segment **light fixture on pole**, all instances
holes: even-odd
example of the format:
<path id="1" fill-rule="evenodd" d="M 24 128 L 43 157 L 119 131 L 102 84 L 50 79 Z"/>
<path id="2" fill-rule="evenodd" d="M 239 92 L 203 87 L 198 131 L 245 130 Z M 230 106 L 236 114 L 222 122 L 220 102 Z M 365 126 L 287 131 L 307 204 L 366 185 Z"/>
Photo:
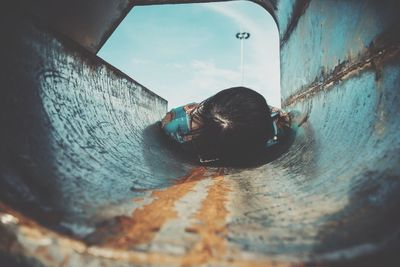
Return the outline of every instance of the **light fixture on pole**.
<path id="1" fill-rule="evenodd" d="M 241 41 L 241 85 L 243 85 L 244 77 L 244 69 L 243 56 L 244 52 L 243 45 L 244 40 L 250 38 L 250 33 L 246 32 L 238 32 L 235 37 Z"/>

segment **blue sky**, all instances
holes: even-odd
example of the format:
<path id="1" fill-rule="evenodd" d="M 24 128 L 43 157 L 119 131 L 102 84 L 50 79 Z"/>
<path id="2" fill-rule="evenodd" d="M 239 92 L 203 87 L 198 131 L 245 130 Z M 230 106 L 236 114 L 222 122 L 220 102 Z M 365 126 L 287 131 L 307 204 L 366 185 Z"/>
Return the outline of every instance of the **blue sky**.
<path id="1" fill-rule="evenodd" d="M 98 53 L 98 55 L 140 83 L 159 95 L 168 100 L 170 108 L 192 102 L 199 102 L 223 89 L 241 85 L 240 50 L 240 41 L 235 38 L 235 34 L 239 31 L 246 31 L 251 33 L 251 37 L 244 42 L 244 80 L 243 85 L 251 88 L 263 94 L 270 105 L 280 106 L 279 38 L 276 25 L 270 14 L 257 4 L 247 1 L 234 1 L 229 2 L 190 4 L 142 6 L 134 7 Z"/>

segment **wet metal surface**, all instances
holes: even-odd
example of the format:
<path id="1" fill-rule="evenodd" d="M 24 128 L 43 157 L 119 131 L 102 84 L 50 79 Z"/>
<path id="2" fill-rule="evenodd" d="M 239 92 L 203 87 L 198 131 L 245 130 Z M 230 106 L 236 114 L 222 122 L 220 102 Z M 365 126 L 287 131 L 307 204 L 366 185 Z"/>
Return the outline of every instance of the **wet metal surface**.
<path id="1" fill-rule="evenodd" d="M 281 1 L 267 3 L 274 9 L 281 36 L 285 41 L 281 49 L 283 103 L 287 109 L 295 111 L 295 136 L 289 147 L 271 163 L 251 168 L 238 168 L 198 166 L 165 140 L 156 123 L 166 111 L 166 101 L 84 49 L 84 43 L 77 44 L 48 27 L 42 20 L 10 12 L 1 16 L 0 33 L 7 38 L 0 51 L 2 60 L 0 75 L 2 87 L 0 106 L 0 262 L 14 266 L 399 266 L 400 230 L 400 126 L 400 73 L 397 1 Z M 97 30 L 103 34 L 111 28 L 105 26 Z"/>

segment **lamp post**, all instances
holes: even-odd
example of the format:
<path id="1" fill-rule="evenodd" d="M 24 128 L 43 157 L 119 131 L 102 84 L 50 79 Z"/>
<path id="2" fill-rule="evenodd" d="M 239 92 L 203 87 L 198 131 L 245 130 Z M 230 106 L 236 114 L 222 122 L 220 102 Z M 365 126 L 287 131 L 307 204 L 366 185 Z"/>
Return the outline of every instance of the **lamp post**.
<path id="1" fill-rule="evenodd" d="M 250 37 L 250 33 L 246 32 L 238 32 L 235 37 L 241 41 L 241 85 L 243 85 L 244 78 L 244 74 L 243 57 L 244 52 L 243 48 L 244 44 L 243 45 L 244 40 L 248 39 Z"/>

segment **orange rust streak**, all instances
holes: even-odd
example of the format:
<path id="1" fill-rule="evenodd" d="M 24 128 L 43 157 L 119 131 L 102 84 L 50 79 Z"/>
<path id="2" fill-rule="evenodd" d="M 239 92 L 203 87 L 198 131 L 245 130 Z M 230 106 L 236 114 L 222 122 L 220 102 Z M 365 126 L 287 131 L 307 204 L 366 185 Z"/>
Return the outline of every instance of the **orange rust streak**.
<path id="1" fill-rule="evenodd" d="M 97 236 L 100 237 L 100 244 L 105 246 L 117 248 L 132 248 L 138 245 L 150 242 L 166 221 L 177 217 L 177 213 L 174 209 L 175 202 L 187 194 L 196 185 L 198 181 L 204 178 L 205 168 L 203 167 L 197 167 L 188 176 L 184 177 L 183 182 L 173 185 L 168 188 L 162 190 L 154 191 L 151 196 L 156 199 L 149 204 L 141 208 L 135 210 L 131 217 L 122 216 L 117 219 L 117 224 L 110 228 L 106 226 L 102 229 L 98 229 Z M 95 244 L 98 243 L 95 233 L 93 240 Z"/>
<path id="2" fill-rule="evenodd" d="M 185 257 L 162 253 L 156 252 L 145 252 L 131 251 L 127 252 L 125 251 L 115 250 L 111 253 L 107 253 L 108 259 L 111 259 L 128 262 L 134 264 L 148 264 L 154 266 L 174 265 L 175 266 L 198 266 L 203 263 L 209 264 L 206 266 L 221 266 L 244 267 L 303 267 L 307 265 L 301 262 L 280 261 L 276 261 L 266 258 L 261 255 L 254 255 L 253 259 L 226 259 L 214 257 L 210 257 L 200 261 L 194 258 L 189 261 L 185 255 Z M 99 253 L 94 253 L 95 256 L 99 257 Z M 258 260 L 254 257 L 259 256 Z"/>
<path id="3" fill-rule="evenodd" d="M 226 218 L 228 214 L 228 211 L 225 206 L 226 204 L 228 195 L 230 191 L 228 183 L 224 179 L 221 172 L 215 179 L 214 183 L 209 189 L 207 198 L 202 202 L 202 206 L 196 215 L 196 219 L 200 222 L 185 230 L 197 233 L 200 237 L 200 239 L 188 253 L 182 259 L 183 266 L 192 266 L 204 263 L 209 262 L 214 258 L 219 258 L 225 254 L 227 250 L 227 242 L 225 238 L 227 232 L 226 225 Z"/>
<path id="4" fill-rule="evenodd" d="M 228 249 L 223 236 L 226 232 L 225 225 L 222 221 L 211 222 L 211 228 L 204 224 L 215 218 L 225 219 L 226 215 L 217 215 L 215 208 L 221 205 L 221 201 L 225 202 L 225 198 L 229 189 L 222 177 L 215 177 L 217 181 L 210 190 L 208 198 L 203 203 L 202 209 L 198 212 L 197 216 L 204 225 L 195 225 L 192 231 L 198 231 L 203 239 L 184 257 L 155 252 L 150 252 L 128 251 L 117 248 L 112 248 L 92 246 L 88 246 L 83 242 L 55 232 L 41 226 L 31 219 L 24 216 L 20 213 L 0 202 L 0 212 L 11 214 L 19 219 L 19 221 L 12 235 L 18 234 L 31 240 L 40 239 L 45 236 L 56 241 L 50 245 L 53 249 L 63 251 L 65 255 L 64 261 L 68 262 L 70 257 L 75 258 L 77 254 L 88 257 L 95 257 L 93 258 L 85 258 L 85 261 L 89 262 L 93 259 L 96 263 L 103 260 L 113 260 L 119 262 L 128 262 L 134 264 L 148 264 L 156 266 L 168 264 L 177 265 L 195 266 L 205 262 L 216 265 L 233 266 L 242 267 L 246 266 L 281 267 L 296 267 L 305 266 L 303 262 L 279 261 L 275 261 L 259 255 L 253 255 L 254 259 L 240 259 L 240 250 L 234 259 L 230 259 L 219 257 L 216 253 L 224 252 Z M 21 256 L 14 248 L 20 245 L 24 246 L 24 242 L 19 241 L 13 245 L 14 249 L 0 246 L 0 250 L 11 254 Z M 49 260 L 42 250 L 36 250 L 33 257 L 43 263 Z M 192 182 L 197 181 L 200 176 L 192 175 Z M 207 212 L 207 208 L 213 208 L 213 211 Z M 223 205 L 222 212 L 227 212 Z M 220 203 L 212 203 L 212 199 Z M 4 227 L 0 223 L 0 230 Z M 219 232 L 219 236 L 212 236 Z M 218 229 L 213 234 L 213 229 Z M 25 253 L 30 253 L 24 249 Z M 216 194 L 220 195 L 215 197 Z"/>
<path id="5" fill-rule="evenodd" d="M 181 266 L 196 266 L 204 264 L 215 265 L 227 265 L 241 267 L 249 266 L 254 267 L 261 266 L 265 267 L 272 266 L 278 267 L 297 266 L 303 266 L 302 263 L 279 262 L 263 259 L 242 259 L 232 256 L 235 258 L 227 258 L 226 253 L 233 248 L 228 247 L 226 236 L 228 232 L 227 226 L 227 217 L 230 213 L 226 207 L 228 196 L 231 191 L 229 183 L 223 175 L 223 169 L 220 169 L 219 174 L 214 178 L 214 182 L 209 188 L 208 194 L 206 198 L 202 203 L 202 207 L 197 213 L 195 217 L 199 222 L 185 230 L 196 233 L 200 236 L 199 240 L 186 255 L 183 256 L 180 262 Z"/>

